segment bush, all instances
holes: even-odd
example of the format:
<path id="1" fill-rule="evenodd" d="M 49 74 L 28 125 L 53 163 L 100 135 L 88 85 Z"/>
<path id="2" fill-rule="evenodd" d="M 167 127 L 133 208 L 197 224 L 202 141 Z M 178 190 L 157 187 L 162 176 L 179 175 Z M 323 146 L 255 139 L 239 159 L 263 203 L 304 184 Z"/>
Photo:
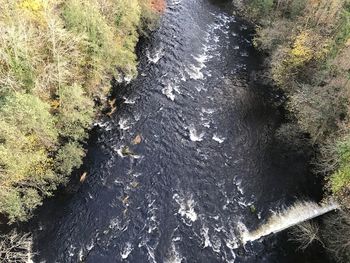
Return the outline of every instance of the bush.
<path id="1" fill-rule="evenodd" d="M 0 258 L 2 262 L 7 263 L 21 263 L 30 262 L 32 254 L 31 255 L 32 247 L 32 237 L 28 234 L 23 234 L 19 233 L 15 230 L 13 230 L 6 235 L 0 235 Z"/>
<path id="2" fill-rule="evenodd" d="M 350 262 L 350 244 L 349 240 L 350 232 L 350 215 L 349 211 L 339 211 L 335 214 L 333 214 L 326 217 L 323 219 L 324 226 L 321 230 L 321 234 L 327 248 L 334 256 L 338 262 Z"/>
<path id="3" fill-rule="evenodd" d="M 75 85 L 73 86 L 69 86 L 61 87 L 59 95 L 59 105 L 57 119 L 57 125 L 59 133 L 62 137 L 70 139 L 76 141 L 81 141 L 87 138 L 87 130 L 91 125 L 94 114 L 93 107 L 93 103 L 91 99 L 85 95 L 83 89 L 79 86 Z"/>
<path id="4" fill-rule="evenodd" d="M 83 148 L 79 143 L 75 142 L 69 142 L 61 147 L 59 150 L 55 159 L 55 164 L 57 172 L 62 176 L 65 177 L 69 176 L 72 172 L 74 168 L 79 168 L 82 164 L 82 159 L 85 155 L 85 152 Z"/>
<path id="5" fill-rule="evenodd" d="M 304 222 L 297 225 L 293 227 L 289 233 L 290 235 L 290 240 L 295 242 L 299 244 L 299 249 L 304 250 L 308 248 L 312 243 L 317 242 L 321 243 L 323 246 L 323 243 L 321 239 L 319 231 L 320 231 L 319 225 L 315 222 L 309 220 L 309 221 Z"/>

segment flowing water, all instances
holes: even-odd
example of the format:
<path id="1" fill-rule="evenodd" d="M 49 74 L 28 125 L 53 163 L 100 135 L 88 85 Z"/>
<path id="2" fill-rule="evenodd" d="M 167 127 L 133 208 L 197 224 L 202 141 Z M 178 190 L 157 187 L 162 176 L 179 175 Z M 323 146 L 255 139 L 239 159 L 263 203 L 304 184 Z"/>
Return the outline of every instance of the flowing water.
<path id="1" fill-rule="evenodd" d="M 267 222 L 258 227 L 257 229 L 251 232 L 247 230 L 242 232 L 241 237 L 242 244 L 246 244 L 247 242 L 251 242 L 267 236 L 271 234 L 275 234 L 294 226 L 303 222 L 316 218 L 339 208 L 338 204 L 332 202 L 325 204 L 318 204 L 310 201 L 306 202 L 298 202 L 284 210 L 271 216 L 267 221 Z"/>
<path id="2" fill-rule="evenodd" d="M 260 67 L 260 60 L 253 48 L 251 27 L 239 18 L 232 16 L 230 11 L 207 0 L 169 0 L 167 9 L 160 23 L 160 27 L 141 48 L 139 72 L 138 78 L 123 88 L 118 89 L 117 111 L 109 118 L 97 122 L 92 138 L 86 163 L 88 178 L 76 194 L 68 199 L 48 201 L 36 219 L 35 248 L 38 252 L 37 262 L 166 262 L 170 263 L 181 262 L 292 262 L 293 254 L 287 251 L 279 252 L 280 243 L 278 237 L 273 237 L 268 242 L 258 241 L 243 248 L 240 244 L 242 231 L 247 228 L 254 229 L 271 214 L 271 209 L 281 208 L 305 193 L 304 185 L 309 184 L 304 156 L 296 154 L 291 157 L 271 150 L 274 132 L 280 121 L 280 113 L 270 104 L 278 96 L 261 86 L 253 84 L 254 72 Z"/>

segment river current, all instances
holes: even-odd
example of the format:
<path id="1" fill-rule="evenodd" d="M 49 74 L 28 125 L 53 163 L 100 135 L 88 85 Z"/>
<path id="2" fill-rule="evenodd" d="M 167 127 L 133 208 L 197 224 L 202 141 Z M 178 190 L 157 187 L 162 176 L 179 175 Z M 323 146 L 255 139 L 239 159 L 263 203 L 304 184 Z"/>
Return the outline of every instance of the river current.
<path id="1" fill-rule="evenodd" d="M 67 199 L 49 201 L 44 207 L 36 220 L 37 227 L 34 231 L 38 262 L 89 262 L 141 262 L 187 263 L 244 262 L 296 262 L 292 251 L 281 251 L 280 238 L 274 237 L 241 247 L 240 234 L 248 228 L 254 228 L 270 214 L 271 210 L 283 207 L 303 193 L 303 187 L 308 182 L 305 161 L 302 156 L 288 157 L 271 152 L 274 132 L 280 122 L 280 112 L 271 104 L 279 96 L 254 82 L 254 73 L 262 64 L 252 44 L 252 29 L 247 23 L 232 15 L 230 10 L 207 0 L 169 0 L 167 8 L 160 22 L 160 26 L 141 47 L 139 76 L 128 84 L 118 85 L 115 92 L 117 96 L 117 111 L 109 117 L 105 117 L 96 123 L 85 164 L 88 176 L 86 181 L 76 193 Z"/>

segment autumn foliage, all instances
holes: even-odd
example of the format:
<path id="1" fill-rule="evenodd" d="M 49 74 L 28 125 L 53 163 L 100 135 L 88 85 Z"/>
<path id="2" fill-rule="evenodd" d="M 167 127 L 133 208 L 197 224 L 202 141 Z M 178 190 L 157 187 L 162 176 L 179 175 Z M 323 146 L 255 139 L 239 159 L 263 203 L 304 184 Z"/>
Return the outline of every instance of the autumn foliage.
<path id="1" fill-rule="evenodd" d="M 291 119 L 296 120 L 296 126 L 311 137 L 311 144 L 320 152 L 314 160 L 316 173 L 325 176 L 327 183 L 324 189 L 333 195 L 343 207 L 350 208 L 350 62 L 350 0 L 246 0 L 245 14 L 258 24 L 257 32 L 254 42 L 256 47 L 267 54 L 270 67 L 270 76 L 274 84 L 285 91 L 288 98 L 288 107 Z M 324 242 L 336 256 L 339 262 L 350 262 L 348 229 L 349 213 L 334 216 L 335 225 L 330 221 L 325 224 L 327 235 Z M 337 229 L 341 230 L 336 233 Z"/>
<path id="2" fill-rule="evenodd" d="M 85 153 L 83 146 L 88 136 L 88 131 L 98 110 L 93 101 L 104 101 L 109 91 L 111 77 L 132 76 L 137 75 L 137 59 L 135 48 L 141 32 L 157 19 L 157 11 L 163 8 L 160 1 L 153 4 L 146 0 L 0 0 L 0 214 L 5 215 L 10 223 L 27 220 L 37 206 L 41 205 L 43 198 L 50 196 L 59 185 L 66 183 L 71 172 L 80 166 Z"/>
<path id="3" fill-rule="evenodd" d="M 152 9 L 156 11 L 161 13 L 164 12 L 165 8 L 166 8 L 166 4 L 165 0 L 151 0 L 151 5 Z"/>

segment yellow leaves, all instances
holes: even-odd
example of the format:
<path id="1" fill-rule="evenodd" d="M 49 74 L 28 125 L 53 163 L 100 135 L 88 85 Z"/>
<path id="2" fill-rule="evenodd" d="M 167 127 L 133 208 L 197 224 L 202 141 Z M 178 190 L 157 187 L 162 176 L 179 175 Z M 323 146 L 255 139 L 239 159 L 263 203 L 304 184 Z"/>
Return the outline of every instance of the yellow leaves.
<path id="1" fill-rule="evenodd" d="M 350 38 L 346 41 L 345 45 L 346 47 L 350 47 Z"/>
<path id="2" fill-rule="evenodd" d="M 330 39 L 324 37 L 317 33 L 310 30 L 302 30 L 292 39 L 292 43 L 290 47 L 286 46 L 282 46 L 274 52 L 272 59 L 272 73 L 273 77 L 277 84 L 281 85 L 285 85 L 295 78 L 299 74 L 304 70 L 310 65 L 314 62 L 319 62 L 324 59 L 325 59 L 330 49 Z"/>
<path id="3" fill-rule="evenodd" d="M 321 36 L 316 33 L 309 31 L 302 31 L 296 36 L 293 44 L 291 50 L 290 48 L 289 56 L 286 61 L 286 63 L 293 67 L 296 67 L 304 65 L 312 60 L 318 60 L 322 59 L 326 56 L 329 51 L 329 40 Z"/>
<path id="4" fill-rule="evenodd" d="M 52 109 L 56 109 L 55 110 L 59 108 L 60 104 L 60 102 L 57 98 L 56 100 L 52 100 L 50 104 Z"/>
<path id="5" fill-rule="evenodd" d="M 40 0 L 22 0 L 19 4 L 19 6 L 20 8 L 29 10 L 34 13 L 37 13 L 42 11 L 43 9 L 43 2 Z"/>
<path id="6" fill-rule="evenodd" d="M 297 36 L 293 45 L 293 47 L 290 52 L 291 56 L 291 62 L 294 64 L 301 64 L 303 63 L 311 60 L 313 56 L 313 51 L 308 45 L 309 39 L 310 37 L 308 32 L 303 32 Z"/>
<path id="7" fill-rule="evenodd" d="M 27 15 L 28 13 L 29 18 L 39 23 L 40 24 L 44 24 L 45 20 L 44 15 L 44 4 L 43 0 L 21 0 L 18 4 L 19 9 L 26 11 Z"/>

